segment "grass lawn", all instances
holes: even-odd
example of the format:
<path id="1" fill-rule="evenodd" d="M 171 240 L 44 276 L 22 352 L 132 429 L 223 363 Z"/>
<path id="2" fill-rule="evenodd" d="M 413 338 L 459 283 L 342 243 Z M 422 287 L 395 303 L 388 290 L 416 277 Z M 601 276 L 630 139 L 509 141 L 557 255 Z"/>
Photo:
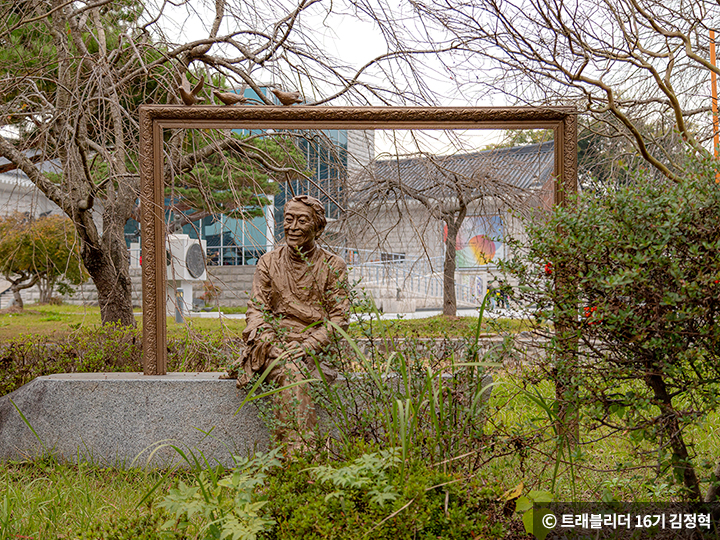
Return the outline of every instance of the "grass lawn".
<path id="1" fill-rule="evenodd" d="M 66 335 L 81 327 L 87 328 L 100 325 L 100 307 L 68 305 L 42 305 L 30 304 L 21 312 L 8 311 L 0 312 L 0 341 L 20 335 L 59 336 Z M 459 317 L 449 318 L 438 315 L 431 317 L 415 319 L 372 320 L 372 334 L 377 336 L 398 335 L 413 337 L 442 338 L 469 338 L 474 336 L 477 328 L 477 317 Z M 181 337 L 190 329 L 199 332 L 225 331 L 239 336 L 245 326 L 245 319 L 187 317 L 185 323 L 176 323 L 173 317 L 167 317 L 168 338 Z M 480 331 L 482 335 L 504 332 L 518 332 L 526 329 L 527 325 L 524 321 L 508 319 L 484 320 Z M 350 327 L 350 335 L 354 337 L 363 337 L 371 325 L 354 323 Z M 243 313 L 245 308 L 221 308 L 222 313 Z M 142 319 L 140 310 L 136 310 L 138 327 L 142 327 Z"/>
<path id="2" fill-rule="evenodd" d="M 372 320 L 372 330 L 375 335 L 401 335 L 409 337 L 439 338 L 443 337 L 458 338 L 473 338 L 477 330 L 478 318 L 469 316 L 457 317 L 446 317 L 439 315 L 430 317 L 414 319 L 406 319 Z M 481 335 L 494 334 L 502 332 L 519 332 L 528 328 L 524 321 L 509 319 L 487 319 L 482 322 L 480 331 Z M 350 334 L 356 337 L 362 337 L 362 332 L 359 324 L 353 323 L 350 327 Z M 366 322 L 365 327 L 370 326 Z"/>
<path id="3" fill-rule="evenodd" d="M 77 466 L 59 463 L 51 458 L 24 463 L 3 463 L 0 469 L 0 540 L 21 538 L 46 539 L 75 539 L 83 531 L 99 520 L 108 520 L 114 516 L 126 516 L 146 513 L 156 497 L 151 497 L 147 504 L 138 508 L 138 504 L 157 482 L 162 481 L 156 492 L 166 494 L 175 479 L 170 477 L 163 481 L 163 474 L 156 471 L 124 470 L 88 465 Z"/>
<path id="4" fill-rule="evenodd" d="M 58 337 L 69 334 L 81 327 L 88 328 L 100 325 L 100 307 L 68 305 L 31 305 L 26 306 L 21 312 L 6 311 L 0 314 L 0 341 L 20 335 L 56 336 Z M 190 329 L 200 332 L 209 332 L 223 330 L 239 335 L 245 326 L 244 319 L 194 318 L 190 317 L 186 318 L 186 323 L 182 324 L 175 323 L 174 317 L 167 317 L 168 338 L 181 337 Z M 136 318 L 138 326 L 142 328 L 142 318 L 139 314 L 141 310 L 136 310 Z"/>
<path id="5" fill-rule="evenodd" d="M 100 311 L 98 307 L 92 307 L 69 305 L 52 306 L 48 305 L 26 305 L 25 309 L 20 312 L 9 310 L 0 315 L 0 340 L 16 336 L 20 334 L 30 334 L 46 336 L 66 334 L 82 326 L 100 325 Z"/>

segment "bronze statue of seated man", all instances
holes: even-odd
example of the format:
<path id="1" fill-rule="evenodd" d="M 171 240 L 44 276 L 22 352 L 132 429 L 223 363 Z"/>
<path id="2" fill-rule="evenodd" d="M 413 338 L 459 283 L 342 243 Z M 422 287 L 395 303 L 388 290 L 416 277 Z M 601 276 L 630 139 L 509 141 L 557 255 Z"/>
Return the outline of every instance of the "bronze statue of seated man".
<path id="1" fill-rule="evenodd" d="M 246 346 L 239 360 L 238 388 L 246 385 L 255 373 L 262 373 L 277 360 L 266 379 L 281 387 L 310 377 L 320 378 L 320 370 L 325 378 L 331 381 L 335 379 L 337 373 L 328 365 L 314 356 L 329 346 L 333 332 L 330 321 L 345 329 L 348 324 L 349 305 L 346 264 L 343 259 L 321 248 L 316 242 L 327 224 L 322 203 L 313 197 L 302 195 L 293 198 L 285 205 L 284 220 L 285 244 L 263 255 L 258 261 L 246 316 L 247 325 L 242 334 Z M 306 384 L 301 384 L 275 394 L 278 424 L 277 437 L 291 446 L 300 445 L 300 439 L 311 433 L 316 423 L 315 410 Z"/>

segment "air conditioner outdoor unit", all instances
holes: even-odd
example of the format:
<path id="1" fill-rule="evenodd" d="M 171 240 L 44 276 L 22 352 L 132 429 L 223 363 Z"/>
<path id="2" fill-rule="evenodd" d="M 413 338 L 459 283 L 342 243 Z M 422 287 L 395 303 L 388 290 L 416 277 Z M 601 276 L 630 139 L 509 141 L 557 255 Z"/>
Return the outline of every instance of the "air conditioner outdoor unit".
<path id="1" fill-rule="evenodd" d="M 173 234 L 168 236 L 166 256 L 168 288 L 167 311 L 168 315 L 175 314 L 176 321 L 181 322 L 185 314 L 189 313 L 193 306 L 193 284 L 207 279 L 206 262 L 206 240 L 191 239 L 187 234 Z"/>
<path id="2" fill-rule="evenodd" d="M 187 234 L 173 234 L 168 236 L 167 247 L 167 277 L 168 281 L 205 281 L 207 278 L 206 263 L 206 240 L 191 239 Z"/>
<path id="3" fill-rule="evenodd" d="M 167 285 L 167 312 L 168 316 L 176 315 L 176 319 L 188 313 L 193 308 L 193 284 L 199 282 L 207 280 L 206 259 L 206 240 L 191 239 L 187 234 L 173 234 L 168 236 L 166 247 Z M 130 268 L 140 268 L 142 263 L 140 243 L 131 243 L 130 248 Z"/>

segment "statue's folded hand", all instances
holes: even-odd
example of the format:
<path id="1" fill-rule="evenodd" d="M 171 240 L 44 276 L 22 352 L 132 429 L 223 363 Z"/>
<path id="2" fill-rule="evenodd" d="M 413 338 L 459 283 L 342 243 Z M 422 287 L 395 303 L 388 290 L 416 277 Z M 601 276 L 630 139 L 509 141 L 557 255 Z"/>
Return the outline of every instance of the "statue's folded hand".
<path id="1" fill-rule="evenodd" d="M 302 360 L 303 357 L 307 355 L 307 352 L 301 343 L 297 342 L 292 342 L 288 344 L 286 350 L 285 348 L 286 358 L 289 360 L 297 361 Z"/>

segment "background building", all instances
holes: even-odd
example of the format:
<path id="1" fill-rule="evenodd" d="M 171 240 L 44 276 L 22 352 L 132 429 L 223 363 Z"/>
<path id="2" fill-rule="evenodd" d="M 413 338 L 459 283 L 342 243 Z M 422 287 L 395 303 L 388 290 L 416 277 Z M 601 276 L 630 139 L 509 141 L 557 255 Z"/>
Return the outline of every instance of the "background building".
<path id="1" fill-rule="evenodd" d="M 411 311 L 424 308 L 442 307 L 446 228 L 441 220 L 432 217 L 426 205 L 421 200 L 437 205 L 457 199 L 460 192 L 468 202 L 467 213 L 456 238 L 456 294 L 459 307 L 478 305 L 498 271 L 497 262 L 507 255 L 506 237 L 522 238 L 525 232 L 518 214 L 532 207 L 550 207 L 552 201 L 554 154 L 554 142 L 444 156 L 431 156 L 377 160 L 350 182 L 354 189 L 351 193 L 347 243 L 355 248 L 356 260 L 351 273 L 352 279 L 359 280 L 386 311 Z"/>

